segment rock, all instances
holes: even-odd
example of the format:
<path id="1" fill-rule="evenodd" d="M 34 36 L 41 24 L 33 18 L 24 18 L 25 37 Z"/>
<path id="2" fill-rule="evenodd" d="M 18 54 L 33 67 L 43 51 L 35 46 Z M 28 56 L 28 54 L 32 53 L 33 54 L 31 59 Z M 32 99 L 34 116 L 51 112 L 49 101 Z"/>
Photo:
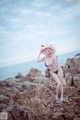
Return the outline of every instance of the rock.
<path id="1" fill-rule="evenodd" d="M 72 97 L 70 96 L 74 96 L 74 97 L 78 96 L 78 94 L 77 90 L 74 86 L 72 87 L 66 87 L 64 90 L 64 96 L 66 97 L 67 95 L 68 99 Z"/>
<path id="2" fill-rule="evenodd" d="M 78 119 L 78 117 L 74 117 L 76 118 L 73 118 L 73 120 L 80 120 L 80 116 Z"/>
<path id="3" fill-rule="evenodd" d="M 26 110 L 26 111 L 18 106 L 14 105 L 12 107 L 8 107 L 7 111 L 8 113 L 9 120 L 29 120 L 29 118 L 28 115 L 29 117 L 28 112 L 30 112 Z"/>
<path id="4" fill-rule="evenodd" d="M 74 74 L 73 82 L 75 87 L 77 87 L 77 90 L 80 91 L 80 74 L 76 74 L 75 76 Z"/>
<path id="5" fill-rule="evenodd" d="M 64 72 L 64 74 L 66 81 L 68 84 L 68 85 L 77 87 L 78 91 L 80 88 L 79 84 L 80 78 L 79 80 L 80 76 L 80 73 L 79 75 L 80 71 L 80 57 L 78 58 L 69 58 L 63 68 Z"/>
<path id="6" fill-rule="evenodd" d="M 29 73 L 25 76 L 21 76 L 20 78 L 10 78 L 4 81 L 0 81 L 0 112 L 4 111 L 8 112 L 8 119 L 11 120 L 79 120 L 80 116 L 80 75 L 80 69 L 79 71 L 80 65 L 80 58 L 70 58 L 72 59 L 68 59 L 65 65 L 63 66 L 64 74 L 66 81 L 69 84 L 66 86 L 64 86 L 64 100 L 63 102 L 59 102 L 55 100 L 56 90 L 56 83 L 53 77 L 46 73 L 44 77 L 41 72 L 38 69 L 32 68 Z M 47 72 L 49 71 L 45 71 Z"/>
<path id="7" fill-rule="evenodd" d="M 48 67 L 45 71 L 45 77 L 50 78 L 51 77 L 50 70 Z"/>
<path id="8" fill-rule="evenodd" d="M 24 78 L 25 76 L 21 74 L 23 73 L 17 73 L 19 74 L 14 77 L 18 79 L 19 78 Z"/>
<path id="9" fill-rule="evenodd" d="M 55 85 L 54 78 L 52 82 L 52 80 L 47 78 L 47 77 L 42 76 L 40 77 L 34 77 L 33 79 L 33 83 L 42 84 L 48 87 L 50 85 Z"/>
<path id="10" fill-rule="evenodd" d="M 39 69 L 32 68 L 29 73 L 30 76 L 33 77 L 38 77 L 42 76 L 41 71 L 37 70 Z"/>
<path id="11" fill-rule="evenodd" d="M 78 72 L 77 69 L 79 65 L 80 67 L 79 61 L 80 63 L 80 58 L 71 58 L 67 59 L 67 61 L 63 68 L 63 69 L 66 73 L 69 72 L 72 74 L 76 74 Z"/>
<path id="12" fill-rule="evenodd" d="M 74 112 L 76 115 L 80 115 L 80 106 L 75 105 L 74 108 Z"/>
<path id="13" fill-rule="evenodd" d="M 9 98 L 9 97 L 2 95 L 0 95 L 0 103 L 3 103 L 8 104 L 10 99 Z"/>
<path id="14" fill-rule="evenodd" d="M 69 73 L 66 73 L 65 76 L 66 81 L 69 86 L 73 86 L 73 75 Z"/>
<path id="15" fill-rule="evenodd" d="M 79 97 L 75 97 L 73 98 L 76 103 L 77 106 L 80 106 L 80 95 Z"/>

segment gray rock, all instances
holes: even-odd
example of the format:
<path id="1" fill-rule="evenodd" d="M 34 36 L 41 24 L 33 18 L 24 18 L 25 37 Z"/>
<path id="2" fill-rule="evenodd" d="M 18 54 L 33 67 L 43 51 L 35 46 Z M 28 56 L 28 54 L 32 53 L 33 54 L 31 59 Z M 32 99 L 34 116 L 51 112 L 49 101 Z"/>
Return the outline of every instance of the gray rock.
<path id="1" fill-rule="evenodd" d="M 66 73 L 65 76 L 66 81 L 69 86 L 72 86 L 73 84 L 73 75 L 70 73 Z"/>
<path id="2" fill-rule="evenodd" d="M 0 95 L 0 103 L 8 104 L 10 100 L 10 98 L 6 96 L 2 95 Z"/>
<path id="3" fill-rule="evenodd" d="M 76 76 L 75 74 L 73 80 L 75 87 L 77 87 L 77 90 L 80 91 L 80 74 L 76 74 Z"/>

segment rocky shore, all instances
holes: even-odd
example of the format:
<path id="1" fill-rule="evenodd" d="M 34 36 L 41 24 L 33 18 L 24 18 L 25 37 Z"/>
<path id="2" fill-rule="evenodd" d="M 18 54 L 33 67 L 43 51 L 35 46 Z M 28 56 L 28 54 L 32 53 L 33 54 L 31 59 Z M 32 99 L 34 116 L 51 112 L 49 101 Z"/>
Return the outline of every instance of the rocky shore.
<path id="1" fill-rule="evenodd" d="M 69 58 L 66 62 L 64 66 L 63 65 L 64 76 L 68 85 L 64 86 L 64 101 L 61 103 L 55 101 L 55 94 L 56 85 L 55 80 L 50 76 L 47 77 L 42 75 L 41 71 L 37 70 L 36 68 L 32 68 L 29 73 L 25 76 L 24 76 L 20 73 L 16 76 L 14 78 L 10 78 L 6 80 L 2 81 L 0 81 L 0 112 L 7 112 L 8 114 L 8 120 L 80 120 L 80 57 L 78 58 Z"/>

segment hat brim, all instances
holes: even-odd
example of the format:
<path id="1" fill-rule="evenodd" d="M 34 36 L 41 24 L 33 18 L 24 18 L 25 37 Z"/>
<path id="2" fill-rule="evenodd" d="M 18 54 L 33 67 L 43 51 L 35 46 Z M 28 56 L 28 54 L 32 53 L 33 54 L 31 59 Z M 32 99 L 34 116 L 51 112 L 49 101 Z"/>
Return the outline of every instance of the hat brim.
<path id="1" fill-rule="evenodd" d="M 44 47 L 39 51 L 42 52 L 46 49 L 48 48 L 51 49 L 52 52 L 55 52 L 55 49 L 53 47 L 47 46 L 48 47 Z"/>

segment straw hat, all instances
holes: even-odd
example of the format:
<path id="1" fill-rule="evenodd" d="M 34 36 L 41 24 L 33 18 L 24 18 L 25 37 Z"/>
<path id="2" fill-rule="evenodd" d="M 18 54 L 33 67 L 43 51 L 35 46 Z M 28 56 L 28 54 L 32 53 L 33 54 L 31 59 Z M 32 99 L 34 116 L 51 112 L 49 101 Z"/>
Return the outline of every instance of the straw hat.
<path id="1" fill-rule="evenodd" d="M 41 52 L 48 48 L 52 50 L 52 52 L 55 52 L 55 50 L 53 46 L 54 45 L 41 45 L 41 49 L 40 52 Z"/>

